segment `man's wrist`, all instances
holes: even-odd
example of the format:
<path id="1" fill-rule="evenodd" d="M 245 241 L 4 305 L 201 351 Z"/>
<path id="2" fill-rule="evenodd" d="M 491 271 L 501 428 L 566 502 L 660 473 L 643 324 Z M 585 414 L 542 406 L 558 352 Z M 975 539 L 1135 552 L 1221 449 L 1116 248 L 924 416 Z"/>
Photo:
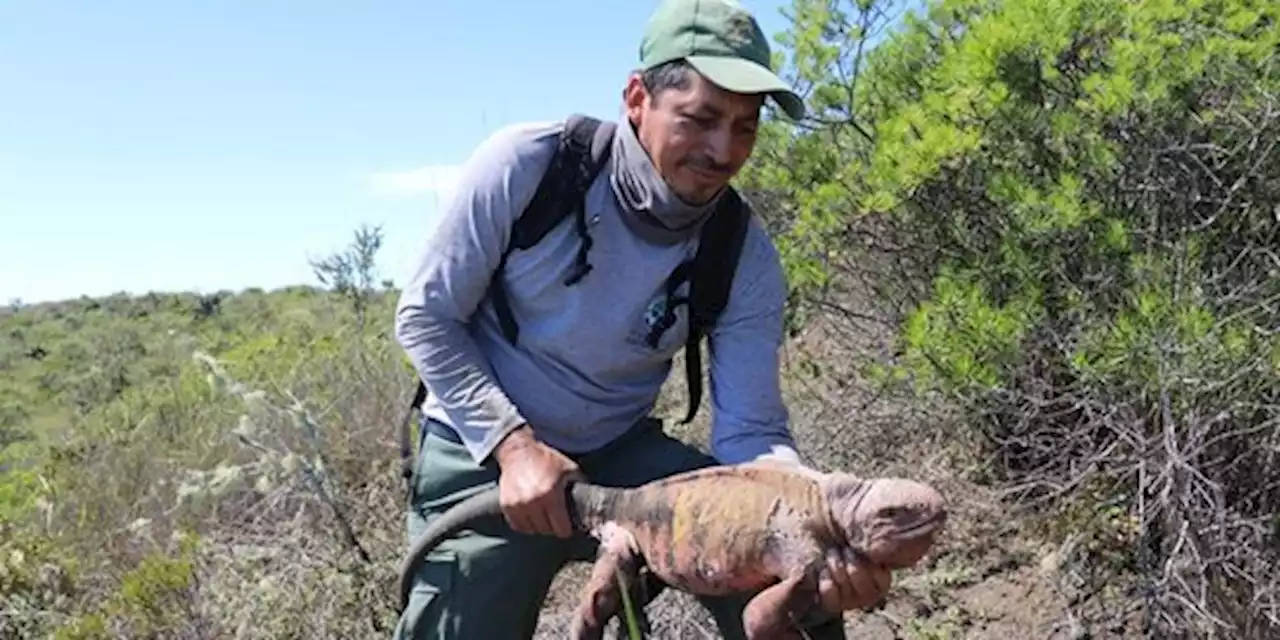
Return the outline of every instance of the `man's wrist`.
<path id="1" fill-rule="evenodd" d="M 499 467 L 504 467 L 517 455 L 522 451 L 537 443 L 531 428 L 528 424 L 522 424 L 502 437 L 493 450 L 493 456 Z"/>

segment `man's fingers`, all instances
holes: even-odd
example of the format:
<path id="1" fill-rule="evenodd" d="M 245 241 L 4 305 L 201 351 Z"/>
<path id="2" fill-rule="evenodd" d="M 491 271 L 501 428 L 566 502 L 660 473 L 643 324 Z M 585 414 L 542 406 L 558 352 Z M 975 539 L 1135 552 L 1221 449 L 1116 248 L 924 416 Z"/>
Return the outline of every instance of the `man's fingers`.
<path id="1" fill-rule="evenodd" d="M 527 532 L 527 526 L 526 521 L 519 512 L 511 509 L 504 509 L 503 513 L 509 527 L 515 531 L 523 533 Z"/>
<path id="2" fill-rule="evenodd" d="M 861 599 L 865 599 L 866 595 L 863 592 L 867 583 L 864 573 L 866 568 L 865 563 L 860 563 L 859 559 L 852 549 L 842 548 L 835 554 L 839 559 L 838 563 L 843 571 L 840 575 L 845 588 L 842 592 L 840 600 L 843 609 L 847 610 L 858 607 Z"/>
<path id="3" fill-rule="evenodd" d="M 868 575 L 867 587 L 875 589 L 875 596 L 877 600 L 883 597 L 891 586 L 892 573 L 883 567 L 862 557 L 851 549 L 845 548 L 842 553 L 848 566 L 857 568 L 859 574 Z"/>
<path id="4" fill-rule="evenodd" d="M 890 571 L 880 567 L 876 567 L 872 574 L 876 582 L 878 593 L 877 595 L 881 598 L 887 593 L 891 586 L 892 580 L 892 575 Z"/>
<path id="5" fill-rule="evenodd" d="M 844 609 L 850 601 L 856 594 L 852 592 L 851 580 L 848 574 L 849 570 L 840 554 L 836 553 L 827 553 L 827 565 L 831 580 L 832 589 L 831 597 L 840 605 L 840 609 Z"/>
<path id="6" fill-rule="evenodd" d="M 879 603 L 888 592 L 892 577 L 889 571 L 849 550 L 845 549 L 828 553 L 826 557 L 824 577 L 820 582 L 819 597 L 823 608 L 832 613 L 856 609 L 867 609 Z"/>
<path id="7" fill-rule="evenodd" d="M 854 565 L 858 565 L 860 561 L 857 553 L 852 548 L 846 547 L 842 547 L 836 552 L 842 559 L 844 563 L 852 566 Z"/>
<path id="8" fill-rule="evenodd" d="M 550 532 L 551 528 L 543 506 L 535 502 L 531 503 L 523 499 L 518 499 L 511 504 L 502 508 L 508 524 L 514 531 L 525 534 L 545 534 Z"/>
<path id="9" fill-rule="evenodd" d="M 503 507 L 503 514 L 509 527 L 517 532 L 527 534 L 553 535 L 563 538 L 569 537 L 572 533 L 572 524 L 567 512 L 564 500 L 549 496 L 543 500 L 532 503 L 522 503 Z"/>
<path id="10" fill-rule="evenodd" d="M 553 504 L 551 512 L 548 513 L 551 528 L 556 536 L 562 538 L 568 538 L 572 533 L 572 528 L 563 499 L 557 501 Z"/>
<path id="11" fill-rule="evenodd" d="M 847 579 L 844 573 L 844 569 L 836 561 L 837 557 L 829 551 L 825 557 L 825 569 L 819 580 L 818 598 L 822 608 L 831 613 L 837 613 L 844 610 L 843 603 L 845 599 L 841 592 L 841 582 Z"/>
<path id="12" fill-rule="evenodd" d="M 567 458 L 542 444 L 532 444 L 522 457 L 506 456 L 500 478 L 502 510 L 508 525 L 512 530 L 526 534 L 553 535 L 562 538 L 571 537 L 573 529 L 566 505 L 567 493 L 565 489 L 569 481 L 586 481 L 585 474 Z"/>
<path id="13" fill-rule="evenodd" d="M 887 595 L 892 583 L 892 573 L 884 567 L 853 554 L 855 559 L 851 567 L 856 566 L 855 575 L 859 580 L 857 601 L 852 606 L 862 609 L 868 609 L 879 604 Z"/>
<path id="14" fill-rule="evenodd" d="M 536 533 L 539 527 L 537 512 L 522 504 L 514 510 L 513 515 L 514 522 L 512 524 L 514 529 L 519 532 L 529 534 Z"/>
<path id="15" fill-rule="evenodd" d="M 534 517 L 536 528 L 534 532 L 543 535 L 548 535 L 553 533 L 554 528 L 550 514 L 544 510 L 539 510 Z"/>
<path id="16" fill-rule="evenodd" d="M 556 535 L 561 538 L 568 538 L 573 534 L 572 522 L 569 516 L 567 503 L 569 499 L 567 488 L 571 483 L 588 481 L 582 469 L 575 467 L 565 473 L 554 494 L 549 499 L 551 512 L 549 516 L 551 520 L 550 524 Z"/>
<path id="17" fill-rule="evenodd" d="M 541 510 L 538 505 L 524 505 L 516 511 L 515 518 L 512 528 L 520 533 L 529 534 L 546 534 L 550 529 L 546 516 L 542 509 Z"/>

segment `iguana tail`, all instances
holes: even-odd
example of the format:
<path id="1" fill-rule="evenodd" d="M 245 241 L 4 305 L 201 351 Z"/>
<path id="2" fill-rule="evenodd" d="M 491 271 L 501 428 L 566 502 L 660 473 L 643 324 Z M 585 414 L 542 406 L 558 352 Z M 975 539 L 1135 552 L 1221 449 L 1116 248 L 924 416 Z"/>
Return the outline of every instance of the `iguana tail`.
<path id="1" fill-rule="evenodd" d="M 419 563 L 432 550 L 451 536 L 477 519 L 502 516 L 499 489 L 494 487 L 463 500 L 428 525 L 420 536 L 413 542 L 402 561 L 399 570 L 400 611 L 406 607 L 412 587 L 414 573 Z M 567 491 L 567 504 L 572 525 L 576 531 L 585 531 L 588 525 L 584 523 L 584 515 L 587 523 L 595 521 L 594 515 L 609 504 L 601 498 L 618 490 L 585 483 L 572 483 Z"/>

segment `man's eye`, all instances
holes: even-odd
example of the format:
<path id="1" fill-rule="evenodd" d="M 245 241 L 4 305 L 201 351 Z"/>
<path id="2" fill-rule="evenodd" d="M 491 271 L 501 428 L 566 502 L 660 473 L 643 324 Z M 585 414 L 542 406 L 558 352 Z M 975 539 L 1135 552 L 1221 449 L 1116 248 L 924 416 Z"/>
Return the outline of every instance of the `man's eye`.
<path id="1" fill-rule="evenodd" d="M 701 128 L 711 128 L 714 124 L 714 119 L 706 116 L 689 115 L 686 116 L 686 120 Z"/>

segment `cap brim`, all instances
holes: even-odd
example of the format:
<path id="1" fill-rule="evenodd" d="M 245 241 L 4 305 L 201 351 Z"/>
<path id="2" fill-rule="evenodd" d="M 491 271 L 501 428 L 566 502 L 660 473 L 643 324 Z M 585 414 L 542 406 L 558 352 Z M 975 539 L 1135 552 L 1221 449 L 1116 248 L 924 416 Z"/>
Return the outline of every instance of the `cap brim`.
<path id="1" fill-rule="evenodd" d="M 781 78 L 767 68 L 753 62 L 739 58 L 710 56 L 691 56 L 685 59 L 701 74 L 715 84 L 729 91 L 747 94 L 766 94 L 774 100 L 792 120 L 798 121 L 804 117 L 805 111 L 804 103 Z"/>

